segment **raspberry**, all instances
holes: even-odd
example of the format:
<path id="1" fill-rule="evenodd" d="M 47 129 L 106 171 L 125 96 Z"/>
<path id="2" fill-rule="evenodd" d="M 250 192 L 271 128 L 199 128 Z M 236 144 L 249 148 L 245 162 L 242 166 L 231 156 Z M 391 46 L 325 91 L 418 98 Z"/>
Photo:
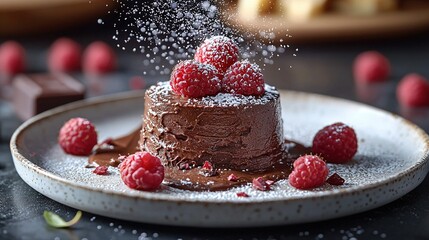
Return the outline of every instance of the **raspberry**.
<path id="1" fill-rule="evenodd" d="M 240 192 L 236 193 L 236 196 L 239 197 L 251 197 L 245 192 Z"/>
<path id="2" fill-rule="evenodd" d="M 341 176 L 336 173 L 333 174 L 325 181 L 331 185 L 340 186 L 338 185 L 343 185 L 345 181 Z"/>
<path id="3" fill-rule="evenodd" d="M 94 74 L 102 74 L 110 72 L 116 69 L 116 56 L 114 52 L 110 47 L 110 46 L 103 42 L 98 41 L 89 45 L 86 49 L 84 53 L 83 62 L 83 68 L 86 72 Z"/>
<path id="4" fill-rule="evenodd" d="M 266 180 L 266 184 L 269 186 L 272 186 L 275 182 L 276 181 L 270 180 Z"/>
<path id="5" fill-rule="evenodd" d="M 397 93 L 397 98 L 400 103 L 405 106 L 412 107 L 416 107 L 429 106 L 429 82 L 423 77 L 417 74 L 408 74 L 401 80 L 397 88 L 396 95 Z"/>
<path id="6" fill-rule="evenodd" d="M 79 44 L 72 40 L 67 38 L 60 38 L 53 43 L 49 51 L 48 58 L 48 63 L 50 71 L 59 72 L 71 72 L 79 69 L 81 61 L 81 48 Z"/>
<path id="7" fill-rule="evenodd" d="M 229 181 L 235 182 L 238 181 L 238 177 L 236 175 L 232 174 L 230 174 L 227 178 L 228 182 Z"/>
<path id="8" fill-rule="evenodd" d="M 204 176 L 209 177 L 218 175 L 218 172 L 209 161 L 205 161 L 201 169 L 200 168 L 199 174 Z"/>
<path id="9" fill-rule="evenodd" d="M 237 45 L 230 38 L 223 36 L 215 36 L 207 39 L 200 45 L 196 51 L 194 58 L 197 62 L 213 65 L 219 72 L 221 74 L 225 73 L 228 68 L 238 60 L 239 56 L 239 49 Z"/>
<path id="10" fill-rule="evenodd" d="M 131 90 L 139 90 L 144 88 L 146 84 L 146 82 L 144 78 L 140 76 L 134 76 L 129 79 L 128 83 Z"/>
<path id="11" fill-rule="evenodd" d="M 368 51 L 360 54 L 355 58 L 353 69 L 355 80 L 362 82 L 379 82 L 383 81 L 387 79 L 390 73 L 390 64 L 388 59 L 380 53 L 375 51 Z"/>
<path id="12" fill-rule="evenodd" d="M 317 156 L 309 155 L 305 155 L 298 158 L 293 164 L 294 169 L 289 176 L 289 183 L 294 187 L 298 189 L 309 189 L 317 187 L 323 185 L 328 175 L 329 171 L 326 164 L 322 159 Z"/>
<path id="13" fill-rule="evenodd" d="M 226 72 L 223 79 L 222 83 L 222 87 L 223 91 L 231 93 L 246 95 L 256 95 L 256 96 L 264 94 L 264 81 L 263 76 L 261 70 L 257 64 L 252 64 L 245 60 L 246 61 L 237 62 L 232 65 Z"/>
<path id="14" fill-rule="evenodd" d="M 6 74 L 7 75 L 14 75 L 23 71 L 25 67 L 25 52 L 23 48 L 19 43 L 13 41 L 9 41 L 4 43 L 0 46 L 0 72 L 2 72 Z"/>
<path id="15" fill-rule="evenodd" d="M 216 95 L 220 91 L 221 87 L 221 83 L 218 77 L 218 72 L 213 66 L 206 64 L 199 63 L 193 60 L 187 60 L 181 62 L 175 66 L 171 75 L 170 84 L 174 92 L 185 97 L 194 97 L 194 98 L 207 96 L 210 95 Z"/>
<path id="16" fill-rule="evenodd" d="M 153 156 L 146 152 L 139 152 L 128 156 L 120 165 L 120 171 L 121 177 L 124 183 L 129 187 L 133 189 L 142 190 L 153 190 L 159 187 L 162 182 L 164 178 L 164 168 L 159 158 Z"/>
<path id="17" fill-rule="evenodd" d="M 97 143 L 97 133 L 94 126 L 91 122 L 86 119 L 82 118 L 72 118 L 64 124 L 60 130 L 58 140 L 59 144 L 66 153 L 74 155 L 89 155 L 94 147 Z"/>
<path id="18" fill-rule="evenodd" d="M 262 191 L 266 191 L 270 190 L 270 186 L 267 182 L 266 180 L 261 177 L 257 177 L 259 178 L 254 178 L 252 181 L 252 185 L 254 189 Z"/>
<path id="19" fill-rule="evenodd" d="M 356 154 L 358 146 L 357 142 L 357 138 L 355 132 L 352 128 L 342 123 L 339 122 L 325 127 L 319 131 L 315 136 L 313 140 L 313 144 L 312 149 L 313 153 L 321 155 L 327 162 L 334 163 L 344 163 L 352 159 L 352 157 Z"/>
<path id="20" fill-rule="evenodd" d="M 106 166 L 99 166 L 95 168 L 93 172 L 94 173 L 98 175 L 106 175 L 108 171 L 108 167 Z"/>
<path id="21" fill-rule="evenodd" d="M 179 170 L 187 170 L 191 169 L 191 165 L 190 167 L 189 163 L 181 162 L 179 165 Z"/>

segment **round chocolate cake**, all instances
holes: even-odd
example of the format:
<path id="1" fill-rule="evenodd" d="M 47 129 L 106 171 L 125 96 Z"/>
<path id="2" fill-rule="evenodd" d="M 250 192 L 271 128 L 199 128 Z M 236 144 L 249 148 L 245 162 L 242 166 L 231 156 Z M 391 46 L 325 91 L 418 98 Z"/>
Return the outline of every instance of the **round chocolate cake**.
<path id="1" fill-rule="evenodd" d="M 186 98 L 176 94 L 172 90 L 169 82 L 164 82 L 147 89 L 145 97 L 145 106 L 143 120 L 143 125 L 140 138 L 140 148 L 160 158 L 165 166 L 170 167 L 178 166 L 185 164 L 200 166 L 207 160 L 218 169 L 228 169 L 254 172 L 265 171 L 282 160 L 285 156 L 283 128 L 279 95 L 278 91 L 273 87 L 265 84 L 265 93 L 261 96 L 248 96 L 226 93 L 220 93 L 215 96 L 209 96 L 201 98 Z"/>

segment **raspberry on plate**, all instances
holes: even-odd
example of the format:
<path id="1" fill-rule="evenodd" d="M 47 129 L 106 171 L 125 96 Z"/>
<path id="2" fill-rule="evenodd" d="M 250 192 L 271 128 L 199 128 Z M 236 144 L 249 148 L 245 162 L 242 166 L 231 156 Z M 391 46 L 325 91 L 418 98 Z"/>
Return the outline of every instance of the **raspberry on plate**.
<path id="1" fill-rule="evenodd" d="M 124 183 L 130 188 L 140 190 L 153 190 L 159 187 L 162 182 L 164 178 L 164 168 L 159 158 L 153 156 L 146 152 L 135 152 L 137 153 L 128 156 L 120 165 L 120 171 L 121 177 Z"/>
<path id="2" fill-rule="evenodd" d="M 106 166 L 99 166 L 95 168 L 93 172 L 94 173 L 98 175 L 107 175 L 108 173 L 108 167 Z"/>
<path id="3" fill-rule="evenodd" d="M 97 144 L 97 133 L 93 124 L 89 120 L 82 118 L 72 118 L 64 124 L 60 130 L 58 140 L 59 144 L 66 153 L 74 155 L 81 155 L 79 156 L 89 155 L 92 151 L 93 147 Z"/>
<path id="4" fill-rule="evenodd" d="M 23 48 L 19 43 L 12 41 L 7 41 L 0 46 L 0 72 L 2 72 L 6 74 L 7 75 L 14 75 L 23 71 L 25 67 L 25 52 Z"/>
<path id="5" fill-rule="evenodd" d="M 239 49 L 235 42 L 229 38 L 224 36 L 215 36 L 205 40 L 197 49 L 194 58 L 197 61 L 201 63 L 210 64 L 216 67 L 220 74 L 222 74 L 233 64 L 238 60 L 239 56 Z"/>
<path id="6" fill-rule="evenodd" d="M 257 177 L 259 178 L 254 178 L 252 181 L 252 187 L 257 190 L 262 191 L 267 191 L 271 189 L 271 185 L 266 182 L 268 181 L 261 177 Z"/>
<path id="7" fill-rule="evenodd" d="M 354 129 L 344 124 L 344 123 L 339 122 L 331 125 L 327 126 L 322 129 L 318 131 L 313 140 L 312 150 L 314 154 L 318 154 L 322 157 L 328 162 L 333 163 L 344 163 L 352 159 L 355 154 L 356 154 L 358 146 L 357 139 Z"/>
<path id="8" fill-rule="evenodd" d="M 429 106 L 429 83 L 422 75 L 414 74 L 409 74 L 404 77 L 400 82 L 397 88 L 396 94 L 398 100 L 402 105 L 410 107 L 418 107 Z"/>
<path id="9" fill-rule="evenodd" d="M 345 183 L 345 179 L 340 176 L 339 174 L 335 173 L 333 174 L 329 177 L 327 177 L 329 178 L 325 181 L 331 185 L 338 186 L 343 185 Z"/>
<path id="10" fill-rule="evenodd" d="M 56 71 L 61 72 L 69 72 L 77 70 L 80 68 L 81 60 L 81 48 L 79 44 L 72 40 L 68 38 L 60 38 L 53 43 L 49 51 L 48 58 L 48 64 L 50 70 L 56 72 Z"/>
<path id="11" fill-rule="evenodd" d="M 238 197 L 246 197 L 244 198 L 250 197 L 246 192 L 237 192 L 236 195 Z"/>
<path id="12" fill-rule="evenodd" d="M 200 63 L 193 60 L 187 60 L 181 62 L 177 64 L 173 70 L 171 75 L 170 84 L 174 92 L 185 97 L 192 97 L 196 98 L 201 97 L 212 95 L 216 95 L 220 91 L 221 87 L 221 83 L 218 77 L 218 71 L 212 65 Z"/>
<path id="13" fill-rule="evenodd" d="M 376 51 L 367 51 L 362 53 L 357 56 L 354 62 L 353 70 L 354 76 L 356 81 L 369 83 L 374 82 L 379 82 L 383 81 L 387 79 L 390 73 L 390 64 L 388 59 L 380 53 Z"/>
<path id="14" fill-rule="evenodd" d="M 294 169 L 289 176 L 289 183 L 295 188 L 304 190 L 318 187 L 324 184 L 329 172 L 328 168 L 326 164 L 322 159 L 317 156 L 309 155 L 305 155 L 298 158 L 293 164 Z"/>
<path id="15" fill-rule="evenodd" d="M 260 68 L 257 64 L 253 64 L 245 60 L 234 63 L 226 72 L 222 81 L 222 90 L 226 92 L 231 93 L 246 95 L 257 95 L 255 96 L 263 95 L 265 91 L 264 86 L 264 81 L 262 72 Z"/>

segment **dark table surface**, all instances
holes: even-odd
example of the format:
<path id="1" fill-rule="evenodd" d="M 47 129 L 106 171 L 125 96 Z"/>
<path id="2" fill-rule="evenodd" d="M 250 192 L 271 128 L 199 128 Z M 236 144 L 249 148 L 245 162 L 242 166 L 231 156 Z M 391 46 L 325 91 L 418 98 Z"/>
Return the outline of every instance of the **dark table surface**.
<path id="1" fill-rule="evenodd" d="M 422 184 L 408 194 L 393 202 L 370 211 L 337 219 L 298 225 L 242 229 L 207 229 L 163 226 L 117 220 L 84 212 L 82 219 L 71 229 L 55 229 L 47 226 L 42 216 L 44 210 L 50 210 L 69 219 L 75 214 L 76 210 L 49 199 L 35 191 L 22 181 L 15 170 L 9 148 L 9 143 L 12 133 L 22 122 L 16 116 L 8 101 L 0 98 L 0 239 L 351 239 L 429 239 L 429 178 L 425 179 Z M 398 104 L 395 95 L 395 89 L 401 77 L 410 72 L 416 72 L 429 77 L 429 34 L 422 33 L 390 39 L 298 45 L 294 44 L 271 65 L 266 66 L 264 71 L 267 82 L 283 89 L 318 93 L 362 102 L 401 115 L 417 124 L 429 133 L 429 108 L 417 109 L 405 109 Z M 70 30 L 66 33 L 16 38 L 28 50 L 29 72 L 45 72 L 44 62 L 46 49 L 53 40 L 62 35 L 70 36 L 84 45 L 94 40 L 111 41 L 112 33 L 107 26 L 98 25 L 94 23 L 82 28 Z M 383 52 L 392 62 L 392 78 L 385 83 L 368 86 L 357 86 L 353 80 L 351 69 L 353 60 L 358 53 L 373 49 Z M 139 75 L 145 70 L 142 63 L 145 57 L 140 54 L 118 50 L 120 70 L 107 77 L 107 86 L 101 91 L 89 92 L 88 97 L 129 90 L 128 81 L 130 76 Z M 148 84 L 167 79 L 167 75 L 154 75 L 145 77 Z M 76 78 L 83 79 L 82 74 L 76 74 Z M 2 84 L 3 92 L 7 88 Z"/>

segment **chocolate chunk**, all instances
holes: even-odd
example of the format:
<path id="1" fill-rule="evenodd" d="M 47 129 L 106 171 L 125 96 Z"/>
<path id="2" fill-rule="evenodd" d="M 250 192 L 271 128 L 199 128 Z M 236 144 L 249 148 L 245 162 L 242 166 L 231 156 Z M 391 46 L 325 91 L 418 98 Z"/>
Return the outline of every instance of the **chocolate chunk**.
<path id="1" fill-rule="evenodd" d="M 70 76 L 63 74 L 34 74 L 32 75 L 20 75 L 15 78 L 12 83 L 13 89 L 13 94 L 12 99 L 13 105 L 18 116 L 23 120 L 25 120 L 39 113 L 64 104 L 83 99 L 85 92 L 85 86 Z"/>

